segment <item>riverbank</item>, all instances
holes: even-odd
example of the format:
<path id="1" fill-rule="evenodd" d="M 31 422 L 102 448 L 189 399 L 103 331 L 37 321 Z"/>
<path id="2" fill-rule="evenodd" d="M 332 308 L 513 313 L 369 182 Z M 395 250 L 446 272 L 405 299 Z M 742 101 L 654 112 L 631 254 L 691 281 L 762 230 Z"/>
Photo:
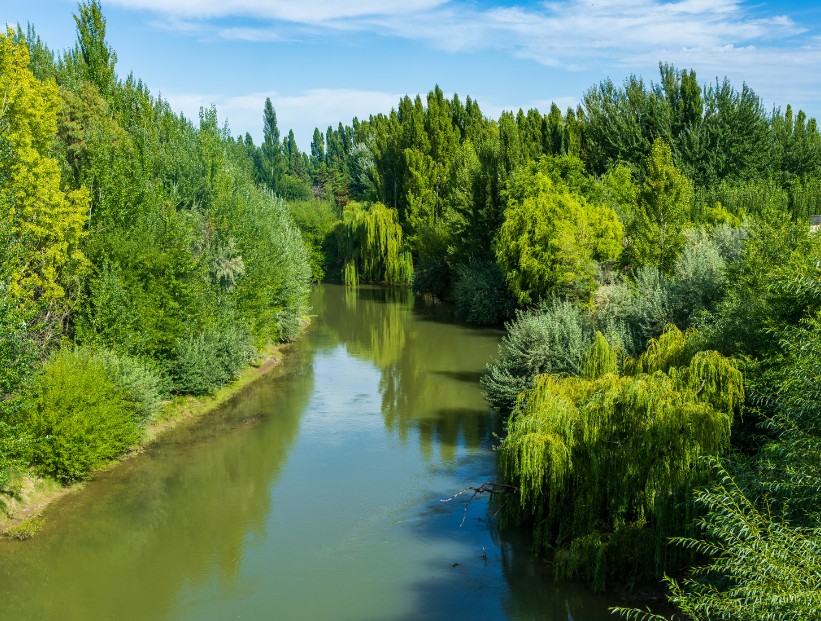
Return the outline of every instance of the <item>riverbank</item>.
<path id="1" fill-rule="evenodd" d="M 217 409 L 245 390 L 249 386 L 263 377 L 282 362 L 288 344 L 274 344 L 263 350 L 251 365 L 246 368 L 235 381 L 206 396 L 185 396 L 175 397 L 164 403 L 155 419 L 147 426 L 141 442 L 119 458 L 111 462 L 99 471 L 109 469 L 143 451 L 165 433 L 181 424 L 201 417 Z M 79 482 L 65 487 L 55 480 L 41 477 L 31 472 L 23 475 L 17 482 L 19 493 L 17 497 L 3 499 L 4 507 L 0 507 L 0 536 L 23 539 L 32 537 L 44 521 L 42 514 L 50 504 L 68 494 L 75 493 L 82 489 L 86 482 Z"/>

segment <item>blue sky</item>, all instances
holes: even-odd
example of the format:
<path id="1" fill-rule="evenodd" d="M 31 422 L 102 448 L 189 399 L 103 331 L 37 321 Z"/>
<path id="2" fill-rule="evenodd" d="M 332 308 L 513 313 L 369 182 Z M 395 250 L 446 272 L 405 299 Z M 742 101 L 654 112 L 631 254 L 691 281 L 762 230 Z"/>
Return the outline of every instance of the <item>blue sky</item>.
<path id="1" fill-rule="evenodd" d="M 821 2 L 749 2 L 737 0 L 556 0 L 545 2 L 452 0 L 102 0 L 109 42 L 117 52 L 119 76 L 133 73 L 178 110 L 195 119 L 200 107 L 216 104 L 221 121 L 227 121 L 233 134 L 250 133 L 258 144 L 262 133 L 262 110 L 266 96 L 272 99 L 283 134 L 293 127 L 300 148 L 308 150 L 313 129 L 392 109 L 402 95 L 426 94 L 436 83 L 448 94 L 474 97 L 488 116 L 497 117 L 502 110 L 536 107 L 546 112 L 553 100 L 563 109 L 578 102 L 587 89 L 608 77 L 619 83 L 631 72 L 655 81 L 660 61 L 695 70 L 701 83 L 728 76 L 737 88 L 746 81 L 769 107 L 790 105 L 821 117 Z M 0 18 L 10 25 L 32 23 L 51 49 L 62 50 L 74 44 L 74 0 L 3 0 Z"/>

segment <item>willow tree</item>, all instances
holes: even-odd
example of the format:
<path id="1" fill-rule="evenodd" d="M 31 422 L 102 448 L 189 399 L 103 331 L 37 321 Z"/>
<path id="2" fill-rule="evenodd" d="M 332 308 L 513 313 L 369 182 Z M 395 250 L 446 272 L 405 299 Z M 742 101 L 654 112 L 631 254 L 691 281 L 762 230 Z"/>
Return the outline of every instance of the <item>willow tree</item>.
<path id="1" fill-rule="evenodd" d="M 619 355 L 599 333 L 587 356 L 582 376 L 567 377 L 545 374 L 537 377 L 532 388 L 520 394 L 499 452 L 502 473 L 518 490 L 517 499 L 503 506 L 506 523 L 533 525 L 537 549 L 543 552 L 554 551 L 559 575 L 585 577 L 602 589 L 609 575 L 656 576 L 679 563 L 683 552 L 665 545 L 670 536 L 683 534 L 692 517 L 691 490 L 710 473 L 701 457 L 723 453 L 728 448 L 733 414 L 743 399 L 743 377 L 732 361 L 713 351 L 691 352 L 692 332 L 684 333 L 672 326 L 636 360 L 627 359 L 618 373 Z"/>
<path id="2" fill-rule="evenodd" d="M 413 269 L 410 253 L 405 249 L 401 227 L 399 224 L 396 211 L 387 207 L 381 203 L 375 203 L 365 208 L 351 201 L 345 208 L 339 230 L 339 249 L 343 264 L 343 279 L 347 285 L 353 285 L 362 280 L 369 282 L 379 282 L 389 284 L 409 284 Z"/>

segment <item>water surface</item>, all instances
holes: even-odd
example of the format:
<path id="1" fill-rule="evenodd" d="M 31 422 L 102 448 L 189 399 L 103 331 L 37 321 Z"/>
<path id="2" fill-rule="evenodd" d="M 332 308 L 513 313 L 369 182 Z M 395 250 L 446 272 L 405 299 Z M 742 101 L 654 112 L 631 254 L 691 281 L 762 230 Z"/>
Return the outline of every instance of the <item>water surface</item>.
<path id="1" fill-rule="evenodd" d="M 529 554 L 526 538 L 498 531 L 486 498 L 476 497 L 465 512 L 465 497 L 441 502 L 459 490 L 495 479 L 494 437 L 495 426 L 477 382 L 486 362 L 496 354 L 501 332 L 458 326 L 445 308 L 415 301 L 406 291 L 371 288 L 348 289 L 325 285 L 313 291 L 314 321 L 305 338 L 291 346 L 285 363 L 218 412 L 169 433 L 142 454 L 99 476 L 82 491 L 64 498 L 48 509 L 46 526 L 29 542 L 0 541 L 0 620 L 197 620 L 260 619 L 311 620 L 522 619 L 593 621 L 608 619 L 607 602 L 576 585 L 554 583 L 547 566 Z"/>

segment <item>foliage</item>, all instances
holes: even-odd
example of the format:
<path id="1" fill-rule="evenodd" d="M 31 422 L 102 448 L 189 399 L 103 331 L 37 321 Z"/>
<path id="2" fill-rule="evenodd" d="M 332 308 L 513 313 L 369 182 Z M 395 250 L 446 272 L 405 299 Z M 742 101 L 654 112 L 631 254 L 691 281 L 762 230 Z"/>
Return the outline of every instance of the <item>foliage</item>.
<path id="1" fill-rule="evenodd" d="M 311 270 L 311 280 L 319 283 L 325 276 L 328 265 L 328 260 L 333 242 L 332 236 L 338 220 L 329 201 L 312 200 L 310 201 L 292 201 L 288 203 L 291 215 L 302 234 L 303 239 L 308 250 Z"/>
<path id="2" fill-rule="evenodd" d="M 513 300 L 507 292 L 501 271 L 495 262 L 473 263 L 458 267 L 454 289 L 455 302 L 458 310 L 468 323 L 479 325 L 499 325 L 513 314 L 515 307 Z"/>
<path id="3" fill-rule="evenodd" d="M 653 267 L 640 267 L 628 278 L 600 287 L 594 299 L 598 324 L 607 331 L 619 333 L 622 337 L 622 344 L 630 355 L 638 355 L 646 346 L 650 339 L 658 337 L 668 324 L 674 324 L 683 329 L 693 325 L 707 313 L 714 311 L 723 298 L 727 282 L 727 258 L 732 259 L 737 255 L 740 238 L 738 231 L 724 226 L 707 228 L 689 229 L 684 232 L 684 246 L 676 261 L 670 274 L 666 276 Z"/>
<path id="4" fill-rule="evenodd" d="M 601 287 L 595 296 L 596 314 L 599 323 L 605 325 L 617 325 L 623 336 L 623 344 L 629 355 L 638 355 L 646 346 L 650 339 L 658 337 L 670 323 L 674 323 L 676 312 L 673 283 L 655 268 L 644 267 L 637 270 L 632 277 L 617 283 Z"/>
<path id="5" fill-rule="evenodd" d="M 546 373 L 561 375 L 577 375 L 581 373 L 586 353 L 593 341 L 594 334 L 592 326 L 572 303 L 555 299 L 535 309 L 517 312 L 515 320 L 507 324 L 507 332 L 500 346 L 498 359 L 489 363 L 481 383 L 490 404 L 505 414 L 513 409 L 519 392 L 531 388 L 534 377 Z"/>
<path id="6" fill-rule="evenodd" d="M 356 203 L 350 203 L 345 209 L 339 231 L 339 240 L 340 256 L 344 263 L 344 279 L 346 284 L 353 285 L 360 280 L 390 284 L 410 284 L 413 270 L 410 254 L 404 247 L 402 230 L 397 221 L 396 212 L 379 203 L 375 203 L 367 208 L 362 208 Z"/>
<path id="7" fill-rule="evenodd" d="M 218 388 L 233 380 L 251 359 L 255 352 L 251 344 L 251 336 L 248 331 L 236 326 L 192 335 L 178 344 L 178 354 L 171 370 L 175 392 L 198 395 L 209 394 Z"/>
<path id="8" fill-rule="evenodd" d="M 32 448 L 31 461 L 39 470 L 65 484 L 86 478 L 89 472 L 123 453 L 138 440 L 141 434 L 136 409 L 123 389 L 119 387 L 109 375 L 105 363 L 89 349 L 68 347 L 55 352 L 45 364 L 41 375 L 36 379 L 31 400 L 21 416 L 24 430 L 37 439 Z"/>
<path id="9" fill-rule="evenodd" d="M 637 579 L 653 577 L 678 566 L 682 560 L 665 545 L 668 537 L 684 533 L 692 513 L 687 501 L 693 487 L 705 480 L 706 472 L 700 465 L 702 456 L 724 453 L 728 448 L 733 414 L 744 400 L 742 375 L 733 362 L 712 351 L 690 352 L 691 336 L 673 327 L 649 345 L 640 358 L 625 360 L 622 376 L 617 373 L 617 354 L 599 334 L 589 351 L 584 377 L 563 377 L 547 373 L 536 377 L 531 388 L 520 394 L 499 450 L 500 467 L 506 479 L 518 488 L 517 499 L 502 506 L 507 523 L 533 525 L 536 545 L 541 550 L 557 549 L 557 572 L 562 575 L 588 575 L 599 589 L 611 577 L 628 575 Z"/>
<path id="10" fill-rule="evenodd" d="M 647 173 L 638 195 L 638 205 L 626 223 L 625 230 L 628 240 L 627 258 L 636 264 L 656 267 L 660 272 L 669 273 L 684 242 L 683 229 L 690 216 L 693 191 L 691 181 L 674 167 L 670 147 L 658 138 L 654 143 L 647 161 Z"/>
<path id="11" fill-rule="evenodd" d="M 622 226 L 612 208 L 592 205 L 564 184 L 558 185 L 551 178 L 551 162 L 546 159 L 523 168 L 512 176 L 508 188 L 508 201 L 503 223 L 495 241 L 496 257 L 510 289 L 520 304 L 534 303 L 554 295 L 568 296 L 580 300 L 587 299 L 595 287 L 596 261 L 611 262 L 618 258 L 621 251 Z"/>
<path id="12" fill-rule="evenodd" d="M 414 293 L 423 295 L 428 294 L 436 296 L 440 298 L 444 298 L 449 289 L 451 281 L 451 269 L 444 257 L 439 257 L 422 261 L 415 265 L 413 274 L 412 287 Z"/>
<path id="13" fill-rule="evenodd" d="M 708 512 L 696 521 L 703 538 L 675 538 L 674 543 L 680 547 L 693 550 L 708 558 L 708 563 L 693 570 L 690 576 L 680 581 L 670 578 L 666 579 L 670 592 L 669 599 L 681 612 L 681 616 L 674 614 L 671 619 L 689 619 L 693 621 L 730 621 L 799 620 L 815 618 L 821 608 L 821 592 L 817 589 L 821 575 L 821 529 L 798 529 L 772 513 L 768 507 L 758 508 L 722 465 L 714 464 L 716 483 L 710 488 L 697 493 L 695 501 Z M 665 617 L 636 609 L 616 608 L 616 612 L 628 619 L 639 621 L 664 621 Z"/>
<path id="14" fill-rule="evenodd" d="M 133 408 L 135 416 L 140 424 L 146 424 L 158 411 L 162 401 L 167 392 L 167 382 L 151 362 L 128 355 L 104 349 L 94 351 L 94 357 L 104 365 L 107 375 L 120 391 L 124 400 Z"/>
<path id="15" fill-rule="evenodd" d="M 770 212 L 763 217 L 750 220 L 744 227 L 744 240 L 737 259 L 728 263 L 726 273 L 727 288 L 709 319 L 703 322 L 705 335 L 713 347 L 728 354 L 765 358 L 773 355 L 778 349 L 778 336 L 788 326 L 796 325 L 801 319 L 821 310 L 821 292 L 811 284 L 817 279 L 819 269 L 816 260 L 821 254 L 821 237 L 809 234 L 807 224 L 788 220 L 776 212 Z"/>
<path id="16" fill-rule="evenodd" d="M 56 133 L 56 116 L 60 103 L 56 84 L 52 81 L 39 82 L 29 70 L 29 55 L 24 42 L 14 43 L 14 33 L 10 29 L 5 36 L 0 36 L 0 92 L 4 92 L 4 103 L 0 116 L 0 134 L 3 138 L 0 153 L 0 215 L 11 236 L 2 258 L 7 278 L 4 294 L 11 299 L 26 320 L 33 321 L 44 344 L 60 329 L 62 321 L 75 303 L 80 279 L 87 267 L 87 262 L 79 246 L 87 216 L 89 197 L 85 188 L 66 193 L 62 190 L 59 164 L 50 154 L 51 143 Z"/>

